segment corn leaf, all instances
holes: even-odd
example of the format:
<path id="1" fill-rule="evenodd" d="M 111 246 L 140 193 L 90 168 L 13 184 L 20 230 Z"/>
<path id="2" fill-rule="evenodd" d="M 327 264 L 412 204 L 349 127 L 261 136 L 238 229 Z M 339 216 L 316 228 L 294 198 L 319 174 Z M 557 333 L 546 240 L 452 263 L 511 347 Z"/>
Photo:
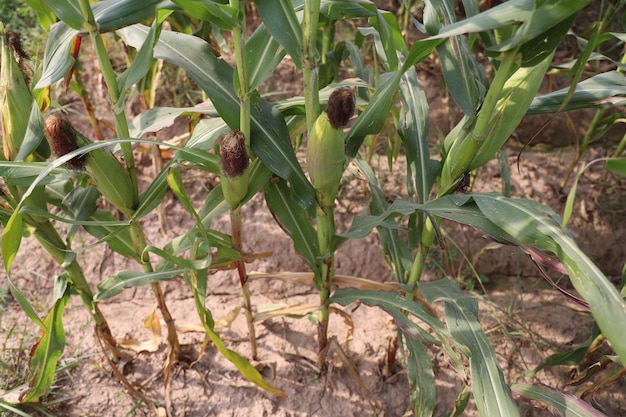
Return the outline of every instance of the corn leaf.
<path id="1" fill-rule="evenodd" d="M 568 272 L 572 283 L 580 295 L 588 302 L 594 318 L 603 333 L 611 343 L 615 351 L 622 360 L 626 360 L 626 341 L 621 324 L 626 322 L 626 304 L 615 287 L 598 268 L 580 249 L 569 234 L 561 230 L 559 222 L 550 216 L 544 205 L 527 200 L 510 199 L 495 195 L 475 195 L 473 198 L 482 213 L 495 224 L 525 245 L 538 247 L 556 255 L 563 264 Z"/>
<path id="2" fill-rule="evenodd" d="M 289 54 L 297 68 L 301 70 L 302 64 L 302 30 L 291 1 L 289 0 L 257 0 L 255 4 L 267 30 L 280 44 Z"/>
<path id="3" fill-rule="evenodd" d="M 406 150 L 408 167 L 407 180 L 410 196 L 418 196 L 414 201 L 421 202 L 427 201 L 430 190 L 436 179 L 439 169 L 438 163 L 430 158 L 429 143 L 429 127 L 428 116 L 429 108 L 424 91 L 420 88 L 415 69 L 411 68 L 403 74 L 400 84 L 400 92 L 402 100 L 402 108 L 399 133 Z"/>
<path id="4" fill-rule="evenodd" d="M 6 224 L 2 233 L 2 239 L 1 243 L 2 253 L 2 257 L 6 273 L 8 274 L 17 254 L 21 242 L 23 231 L 23 221 L 22 214 L 15 210 Z"/>
<path id="5" fill-rule="evenodd" d="M 205 345 L 210 341 L 214 343 L 219 352 L 228 360 L 235 365 L 242 375 L 248 380 L 268 392 L 281 397 L 287 397 L 287 394 L 271 385 L 265 381 L 259 371 L 243 357 L 236 352 L 226 347 L 218 334 L 214 329 L 215 323 L 210 310 L 205 307 L 206 289 L 206 274 L 186 274 L 186 280 L 193 290 L 196 309 L 201 320 L 205 331 Z"/>
<path id="6" fill-rule="evenodd" d="M 605 414 L 594 408 L 583 400 L 574 395 L 568 394 L 550 387 L 542 385 L 519 384 L 515 384 L 511 386 L 514 393 L 519 396 L 521 400 L 532 400 L 548 406 L 552 410 L 558 412 L 560 416 L 569 417 L 606 417 Z"/>
<path id="7" fill-rule="evenodd" d="M 97 286 L 97 291 L 94 298 L 94 302 L 109 299 L 117 295 L 127 288 L 138 287 L 161 281 L 165 281 L 173 279 L 183 274 L 184 269 L 169 270 L 154 272 L 121 271 L 102 280 Z"/>
<path id="8" fill-rule="evenodd" d="M 81 30 L 86 22 L 80 7 L 78 0 L 46 0 L 46 3 L 59 19 L 72 28 L 76 30 Z"/>
<path id="9" fill-rule="evenodd" d="M 626 177 L 626 158 L 612 158 L 614 159 L 609 159 L 606 164 L 607 169 L 611 171 L 624 177 Z"/>
<path id="10" fill-rule="evenodd" d="M 234 26 L 238 24 L 236 17 L 236 10 L 229 6 L 212 0 L 205 0 L 201 1 L 193 0 L 172 0 L 175 4 L 179 6 L 191 16 L 197 17 L 199 19 L 207 21 L 223 30 L 232 30 Z"/>
<path id="11" fill-rule="evenodd" d="M 561 89 L 551 93 L 535 97 L 531 103 L 526 113 L 527 115 L 553 113 L 561 110 L 567 111 L 585 108 L 596 107 L 614 107 L 623 106 L 626 102 L 626 77 L 623 73 L 616 71 L 610 71 L 605 73 L 599 74 L 578 83 L 574 92 L 566 106 L 561 109 L 562 104 L 568 95 L 569 88 Z"/>
<path id="12" fill-rule="evenodd" d="M 346 152 L 349 157 L 355 156 L 366 135 L 378 133 L 384 125 L 387 119 L 394 98 L 397 92 L 401 76 L 400 72 L 394 72 L 390 73 L 386 73 L 387 78 L 381 80 L 369 104 L 359 116 L 346 136 Z"/>
<path id="13" fill-rule="evenodd" d="M 111 249 L 129 259 L 134 259 L 138 261 L 140 259 L 134 248 L 127 221 L 122 224 L 118 224 L 117 220 L 111 212 L 103 210 L 97 210 L 93 215 L 88 223 L 83 224 L 83 227 L 87 232 L 101 241 L 105 241 Z"/>
<path id="14" fill-rule="evenodd" d="M 474 115 L 482 99 L 478 91 L 486 89 L 481 85 L 485 75 L 477 73 L 478 66 L 470 52 L 467 38 L 460 36 L 452 36 L 443 43 L 437 46 L 437 53 L 440 60 L 444 79 L 447 87 L 454 100 L 466 115 L 470 116 Z M 443 26 L 442 22 L 453 22 L 457 21 L 454 2 L 449 0 L 431 0 L 426 3 L 424 14 L 424 24 L 430 35 L 437 35 Z"/>
<path id="15" fill-rule="evenodd" d="M 510 38 L 503 42 L 490 48 L 490 50 L 500 52 L 510 51 L 530 41 L 534 40 L 561 22 L 591 3 L 591 0 L 559 0 L 555 1 L 532 2 L 535 7 L 530 15 L 515 32 Z"/>
<path id="16" fill-rule="evenodd" d="M 486 417 L 498 416 L 511 417 L 519 415 L 517 407 L 513 400 L 509 386 L 505 382 L 503 373 L 497 361 L 495 352 L 477 319 L 478 309 L 476 300 L 465 297 L 450 300 L 448 295 L 445 299 L 446 322 L 455 341 L 465 346 L 470 360 L 470 369 L 472 381 L 473 392 L 477 408 L 481 416 Z"/>
<path id="17" fill-rule="evenodd" d="M 250 37 L 246 40 L 246 52 L 245 56 L 246 64 L 248 88 L 251 90 L 258 88 L 260 84 L 268 78 L 285 56 L 285 50 L 281 49 L 279 44 L 272 36 L 268 30 L 265 23 L 261 23 Z"/>
<path id="18" fill-rule="evenodd" d="M 387 258 L 390 259 L 398 282 L 406 282 L 413 263 L 413 257 L 408 247 L 401 238 L 396 227 L 387 227 L 381 224 L 377 227 L 380 243 Z M 361 158 L 357 156 L 353 161 L 363 174 L 368 181 L 372 196 L 370 200 L 369 207 L 371 215 L 378 215 L 388 208 L 388 204 L 385 196 L 371 167 Z"/>
<path id="19" fill-rule="evenodd" d="M 123 107 L 126 91 L 143 78 L 150 70 L 153 64 L 153 49 L 161 30 L 161 26 L 163 22 L 173 11 L 165 11 L 161 10 L 157 12 L 157 16 L 154 20 L 149 33 L 144 42 L 138 49 L 138 51 L 131 64 L 124 72 L 117 77 L 117 81 L 120 97 L 117 104 L 119 107 Z"/>
<path id="20" fill-rule="evenodd" d="M 366 290 L 345 289 L 339 288 L 331 296 L 330 301 L 344 306 L 356 301 L 360 301 L 369 306 L 377 306 L 381 308 L 391 315 L 402 330 L 408 337 L 419 338 L 428 342 L 434 343 L 438 343 L 436 339 L 408 318 L 403 312 L 405 311 L 421 320 L 437 333 L 450 336 L 442 322 L 433 314 L 431 309 L 426 306 L 425 302 L 418 302 L 414 300 L 410 300 L 399 294 L 389 292 Z"/>
<path id="21" fill-rule="evenodd" d="M 64 350 L 65 344 L 65 335 L 62 320 L 62 313 L 69 300 L 70 295 L 66 288 L 62 295 L 56 299 L 54 304 L 49 312 L 43 320 L 42 336 L 36 345 L 31 357 L 30 366 L 30 377 L 27 391 L 23 392 L 20 397 L 20 402 L 38 402 L 43 395 L 47 394 L 54 381 L 57 363 Z"/>
<path id="22" fill-rule="evenodd" d="M 26 4 L 34 10 L 37 15 L 38 20 L 43 29 L 47 32 L 49 31 L 52 24 L 56 22 L 56 17 L 54 13 L 46 3 L 45 0 L 26 0 Z"/>
<path id="23" fill-rule="evenodd" d="M 47 40 L 42 75 L 34 88 L 39 89 L 50 85 L 63 78 L 74 64 L 74 60 L 70 53 L 73 38 L 79 34 L 79 30 L 71 27 L 63 22 L 58 22 L 52 26 Z M 160 3 L 167 3 L 162 0 L 103 0 L 92 5 L 94 17 L 102 33 L 116 30 L 137 22 L 154 17 L 155 7 Z M 55 0 L 60 3 L 65 3 L 65 1 Z"/>
<path id="24" fill-rule="evenodd" d="M 435 378 L 429 353 L 425 346 L 419 341 L 407 336 L 404 340 L 409 351 L 409 355 L 407 359 L 407 367 L 408 377 L 411 388 L 411 403 L 414 408 L 414 412 L 416 416 L 421 416 L 428 417 L 433 415 L 436 401 L 436 391 Z"/>
<path id="25" fill-rule="evenodd" d="M 313 271 L 317 271 L 320 252 L 318 244 L 317 234 L 310 222 L 307 212 L 294 202 L 293 192 L 284 181 L 269 181 L 265 188 L 265 198 L 269 209 L 282 226 L 284 231 L 289 235 L 293 242 L 295 251 L 305 259 Z"/>

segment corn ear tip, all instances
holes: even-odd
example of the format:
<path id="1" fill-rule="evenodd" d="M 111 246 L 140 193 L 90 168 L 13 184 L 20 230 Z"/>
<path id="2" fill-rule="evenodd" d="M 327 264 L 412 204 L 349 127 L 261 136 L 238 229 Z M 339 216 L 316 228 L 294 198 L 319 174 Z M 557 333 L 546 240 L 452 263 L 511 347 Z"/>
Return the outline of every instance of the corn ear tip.
<path id="1" fill-rule="evenodd" d="M 227 177 L 238 177 L 245 172 L 249 164 L 249 158 L 246 150 L 244 133 L 238 131 L 233 131 L 224 135 L 220 140 L 220 152 L 222 160 L 222 169 Z"/>
<path id="2" fill-rule="evenodd" d="M 332 92 L 329 98 L 326 110 L 330 123 L 334 129 L 339 129 L 345 127 L 354 113 L 356 105 L 353 93 L 349 88 L 338 88 Z"/>

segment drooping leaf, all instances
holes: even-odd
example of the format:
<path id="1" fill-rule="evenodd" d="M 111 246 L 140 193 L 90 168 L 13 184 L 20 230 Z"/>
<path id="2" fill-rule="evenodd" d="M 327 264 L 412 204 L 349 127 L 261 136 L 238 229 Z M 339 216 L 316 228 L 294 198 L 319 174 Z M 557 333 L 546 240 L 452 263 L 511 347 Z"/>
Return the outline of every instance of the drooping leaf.
<path id="1" fill-rule="evenodd" d="M 73 29 L 63 22 L 58 22 L 51 27 L 46 45 L 43 72 L 34 89 L 39 89 L 50 85 L 63 78 L 74 64 L 74 58 L 69 54 L 74 37 L 78 35 L 78 29 Z M 157 5 L 164 0 L 103 0 L 92 5 L 94 17 L 102 33 L 116 30 L 140 21 L 153 17 Z M 54 0 L 60 3 L 66 3 L 59 0 Z"/>
<path id="2" fill-rule="evenodd" d="M 30 374 L 27 391 L 23 392 L 20 396 L 20 402 L 38 402 L 43 395 L 47 394 L 53 384 L 58 361 L 62 354 L 65 346 L 65 334 L 62 321 L 62 317 L 63 311 L 69 300 L 69 291 L 65 291 L 55 302 L 43 321 L 42 336 L 36 345 L 31 357 L 30 366 Z"/>
<path id="3" fill-rule="evenodd" d="M 514 384 L 511 387 L 514 393 L 518 395 L 523 400 L 529 400 L 536 401 L 547 406 L 556 411 L 561 415 L 567 417 L 606 417 L 606 415 L 593 407 L 583 400 L 575 396 L 544 385 Z"/>
<path id="4" fill-rule="evenodd" d="M 311 224 L 307 212 L 297 204 L 294 204 L 294 191 L 288 187 L 284 181 L 269 181 L 265 188 L 265 197 L 268 207 L 276 218 L 280 223 L 293 242 L 295 251 L 305 259 L 311 268 L 315 271 L 318 266 L 318 260 L 320 253 L 316 231 Z"/>
<path id="5" fill-rule="evenodd" d="M 623 73 L 616 71 L 611 71 L 596 75 L 578 83 L 573 94 L 565 107 L 561 109 L 562 104 L 567 96 L 570 88 L 561 89 L 554 92 L 538 96 L 532 101 L 526 113 L 527 115 L 553 113 L 557 111 L 567 111 L 592 107 L 615 107 L 624 105 L 626 102 L 626 77 Z"/>
<path id="6" fill-rule="evenodd" d="M 121 271 L 106 278 L 97 284 L 97 291 L 94 298 L 95 302 L 109 299 L 117 295 L 127 288 L 139 287 L 156 282 L 170 280 L 182 275 L 185 269 L 174 269 L 169 270 L 154 272 Z"/>
<path id="7" fill-rule="evenodd" d="M 411 403 L 414 408 L 414 412 L 416 416 L 420 416 L 429 417 L 433 415 L 436 401 L 436 391 L 435 378 L 429 353 L 425 346 L 419 341 L 407 336 L 404 340 L 409 351 L 407 362 L 407 369 L 409 381 L 411 388 Z"/>

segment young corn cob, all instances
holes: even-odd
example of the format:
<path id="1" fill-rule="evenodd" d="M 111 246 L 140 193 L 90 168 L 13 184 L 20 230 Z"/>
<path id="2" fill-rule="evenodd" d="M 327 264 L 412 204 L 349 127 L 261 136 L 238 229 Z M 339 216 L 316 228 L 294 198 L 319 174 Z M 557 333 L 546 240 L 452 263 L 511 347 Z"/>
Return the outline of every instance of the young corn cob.
<path id="1" fill-rule="evenodd" d="M 342 88 L 334 91 L 330 96 L 326 110 L 316 120 L 310 133 L 306 158 L 308 171 L 313 185 L 317 192 L 319 204 L 324 207 L 332 207 L 338 190 L 340 180 L 345 168 L 345 149 L 343 127 L 347 124 L 355 109 L 354 97 L 350 90 Z"/>
<path id="2" fill-rule="evenodd" d="M 32 72 L 31 68 L 27 65 L 28 55 L 22 48 L 19 34 L 11 31 L 5 31 L 4 25 L 0 22 L 0 76 L 0 135 L 2 139 L 3 155 L 5 160 L 15 160 L 18 156 L 28 130 L 30 117 L 37 105 L 28 86 Z M 40 145 L 29 155 L 24 155 L 24 159 L 29 161 L 48 159 L 50 152 L 46 142 L 42 141 Z"/>
<path id="3" fill-rule="evenodd" d="M 222 172 L 221 181 L 223 194 L 231 209 L 238 207 L 248 190 L 248 182 L 249 178 L 248 171 L 249 159 L 245 145 L 245 138 L 242 132 L 238 131 L 234 131 L 227 134 L 222 137 L 220 143 L 220 151 L 222 160 Z"/>
<path id="4" fill-rule="evenodd" d="M 131 217 L 138 203 L 138 196 L 137 191 L 133 186 L 129 175 L 120 163 L 110 152 L 100 149 L 95 149 L 86 154 L 75 157 L 66 163 L 67 167 L 71 169 L 85 169 L 104 198 L 108 201 L 125 215 Z M 52 115 L 45 122 L 44 131 L 56 156 L 60 157 L 91 143 L 92 142 L 74 129 L 66 118 Z"/>

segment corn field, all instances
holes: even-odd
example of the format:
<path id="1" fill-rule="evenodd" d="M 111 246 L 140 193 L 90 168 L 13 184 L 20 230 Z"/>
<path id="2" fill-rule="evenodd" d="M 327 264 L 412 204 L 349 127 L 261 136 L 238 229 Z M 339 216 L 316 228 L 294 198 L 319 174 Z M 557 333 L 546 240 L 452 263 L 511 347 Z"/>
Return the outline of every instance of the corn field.
<path id="1" fill-rule="evenodd" d="M 45 39 L 38 51 L 25 50 L 22 34 L 0 15 L 0 98 L 1 102 L 0 211 L 4 273 L 0 283 L 39 339 L 25 348 L 24 375 L 0 390 L 0 411 L 12 415 L 56 415 L 47 407 L 65 367 L 66 334 L 74 325 L 62 319 L 74 298 L 83 306 L 98 344 L 99 363 L 137 405 L 127 415 L 186 415 L 169 394 L 185 363 L 191 368 L 209 351 L 217 352 L 212 361 L 230 363 L 240 379 L 268 395 L 280 416 L 294 390 L 290 383 L 271 376 L 261 365 L 269 354 L 259 334 L 271 320 L 307 321 L 314 335 L 302 347 L 315 353 L 306 378 L 333 381 L 333 370 L 341 363 L 357 384 L 371 415 L 394 415 L 359 379 L 359 363 L 333 329 L 335 322 L 347 322 L 356 308 L 377 308 L 392 324 L 382 372 L 387 379 L 394 368 L 405 382 L 405 409 L 398 415 L 511 417 L 551 410 L 556 416 L 607 416 L 591 399 L 559 387 L 510 379 L 481 318 L 481 292 L 436 266 L 443 253 L 455 258 L 448 232 L 458 223 L 488 238 L 491 246 L 516 248 L 551 285 L 562 303 L 574 305 L 595 323 L 586 343 L 550 356 L 533 374 L 544 368 L 576 365 L 602 345 L 605 353 L 579 377 L 593 383 L 592 391 L 610 387 L 624 395 L 626 348 L 626 287 L 614 280 L 582 250 L 568 227 L 581 201 L 576 189 L 587 171 L 601 166 L 603 191 L 624 189 L 626 135 L 611 143 L 602 142 L 609 129 L 622 123 L 626 80 L 624 2 L 615 0 L 402 1 L 387 11 L 384 3 L 367 0 L 25 0 Z M 512 196 L 510 178 L 533 142 L 525 137 L 515 166 L 509 166 L 505 152 L 515 131 L 530 117 L 550 118 L 581 109 L 591 118 L 561 185 L 565 207 L 561 213 L 535 199 Z M 132 381 L 132 349 L 123 343 L 103 305 L 135 290 L 147 288 L 156 308 L 148 319 L 131 316 L 139 328 L 144 320 L 156 335 L 165 328 L 167 352 L 160 366 L 158 389 L 146 389 Z M 271 254 L 249 252 L 248 203 L 260 198 L 273 217 L 270 227 L 285 236 L 306 268 L 257 273 L 250 264 Z M 50 283 L 49 305 L 42 306 L 14 279 L 25 241 L 35 241 L 62 272 L 37 277 Z M 245 344 L 233 346 L 212 310 L 211 276 L 227 270 L 239 295 L 229 323 L 241 312 L 246 324 Z M 387 275 L 377 280 L 338 272 L 337 253 L 355 240 L 376 240 L 375 249 L 387 264 Z M 298 284 L 315 294 L 314 301 L 259 309 L 253 284 L 257 280 Z M 180 327 L 183 317 L 174 311 L 165 287 L 176 282 L 193 297 L 193 316 L 203 337 L 190 361 Z M 148 219 L 165 216 L 164 201 L 171 201 L 192 220 L 185 230 L 160 245 L 147 233 Z M 438 94 L 447 99 L 450 128 L 430 126 L 431 105 L 422 80 L 427 66 L 442 76 Z M 100 249 L 135 266 L 99 276 L 81 262 L 84 253 Z M 458 377 L 454 404 L 442 404 L 438 397 L 436 365 L 443 357 Z M 482 168 L 498 160 L 501 193 L 474 191 Z M 359 182 L 361 212 L 344 224 L 345 186 L 351 180 Z M 381 184 L 386 172 L 393 172 L 404 191 L 392 194 Z M 68 94 L 80 99 L 82 125 L 61 99 Z M 199 202 L 189 184 L 192 176 L 209 184 Z M 294 77 L 293 89 L 279 88 L 287 63 Z M 162 140 L 169 127 L 185 119 L 176 140 Z M 603 157 L 584 163 L 599 142 L 605 151 Z M 216 218 L 227 218 L 228 230 L 216 228 Z M 99 90 L 106 100 L 94 109 Z M 6 331 L 5 348 L 16 344 Z M 474 282 L 489 279 L 476 270 Z M 98 79 L 88 86 L 83 81 L 87 75 Z M 612 260 L 622 269 L 625 259 Z"/>

